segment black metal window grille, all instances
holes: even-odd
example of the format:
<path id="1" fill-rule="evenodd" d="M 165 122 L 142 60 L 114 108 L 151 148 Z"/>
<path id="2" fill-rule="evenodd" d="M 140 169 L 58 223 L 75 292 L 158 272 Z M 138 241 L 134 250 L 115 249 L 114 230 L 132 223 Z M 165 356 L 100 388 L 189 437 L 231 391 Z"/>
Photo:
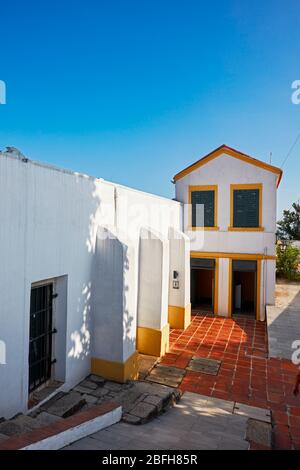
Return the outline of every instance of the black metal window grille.
<path id="1" fill-rule="evenodd" d="M 233 191 L 233 227 L 248 228 L 254 228 L 259 227 L 259 189 L 238 189 Z"/>
<path id="2" fill-rule="evenodd" d="M 191 258 L 190 263 L 191 269 L 214 269 L 215 267 L 215 260 L 213 259 L 192 258 Z"/>
<path id="3" fill-rule="evenodd" d="M 202 190 L 200 191 L 192 191 L 191 195 L 192 211 L 192 227 L 202 226 L 207 227 L 215 227 L 215 194 L 214 190 Z M 204 213 L 204 221 L 199 221 L 199 210 L 197 210 L 197 205 L 203 205 Z"/>
<path id="4" fill-rule="evenodd" d="M 32 288 L 31 290 L 30 311 L 30 330 L 29 353 L 29 391 L 31 392 L 50 379 L 51 375 L 52 357 L 52 335 L 53 293 L 53 284 L 49 284 Z"/>
<path id="5" fill-rule="evenodd" d="M 258 271 L 257 270 L 257 261 L 247 260 L 233 260 L 232 265 L 233 272 L 234 271 L 254 272 Z"/>

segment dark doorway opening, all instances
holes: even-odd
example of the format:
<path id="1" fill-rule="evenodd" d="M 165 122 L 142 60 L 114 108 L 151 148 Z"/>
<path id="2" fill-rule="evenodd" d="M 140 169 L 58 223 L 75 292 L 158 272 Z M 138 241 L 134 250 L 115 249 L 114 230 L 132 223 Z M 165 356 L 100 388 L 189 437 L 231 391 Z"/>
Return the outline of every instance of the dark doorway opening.
<path id="1" fill-rule="evenodd" d="M 30 311 L 30 329 L 29 352 L 29 393 L 35 390 L 51 378 L 52 358 L 52 336 L 55 331 L 52 331 L 53 313 L 53 283 L 43 285 L 35 286 L 31 288 Z"/>
<path id="2" fill-rule="evenodd" d="M 195 309 L 212 312 L 214 311 L 214 301 L 215 279 L 215 260 L 209 259 L 191 258 L 191 300 L 192 308 Z"/>
<path id="3" fill-rule="evenodd" d="M 248 315 L 252 317 L 256 317 L 256 291 L 257 269 L 257 261 L 239 260 L 234 260 L 232 267 L 232 280 L 233 278 L 232 287 L 233 287 L 232 294 L 232 298 L 233 314 L 239 314 Z"/>

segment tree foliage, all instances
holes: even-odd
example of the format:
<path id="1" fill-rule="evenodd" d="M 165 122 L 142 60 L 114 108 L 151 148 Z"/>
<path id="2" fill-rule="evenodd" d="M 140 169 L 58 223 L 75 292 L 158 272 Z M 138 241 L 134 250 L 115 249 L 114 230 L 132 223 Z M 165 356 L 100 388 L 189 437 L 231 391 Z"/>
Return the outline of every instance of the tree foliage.
<path id="1" fill-rule="evenodd" d="M 285 245 L 277 245 L 277 253 L 276 264 L 277 274 L 290 280 L 298 280 L 299 276 L 298 270 L 300 258 L 300 250 L 297 248 L 289 244 Z"/>
<path id="2" fill-rule="evenodd" d="M 277 234 L 279 239 L 284 240 L 300 240 L 300 203 L 293 203 L 292 209 L 283 211 L 283 219 L 277 222 L 278 228 Z"/>

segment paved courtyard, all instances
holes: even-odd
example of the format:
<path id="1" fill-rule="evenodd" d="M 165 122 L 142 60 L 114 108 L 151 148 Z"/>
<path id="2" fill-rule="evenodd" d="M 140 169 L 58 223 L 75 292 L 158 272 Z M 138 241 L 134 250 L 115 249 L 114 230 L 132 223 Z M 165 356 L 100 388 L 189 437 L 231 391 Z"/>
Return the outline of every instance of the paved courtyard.
<path id="1" fill-rule="evenodd" d="M 64 449 L 69 450 L 125 450 L 129 449 L 160 450 L 182 449 L 201 450 L 226 449 L 245 450 L 249 448 L 249 443 L 246 439 L 248 417 L 233 413 L 233 403 L 218 399 L 210 398 L 193 393 L 186 392 L 179 403 L 166 413 L 144 425 L 136 426 L 121 422 L 74 443 Z"/>
<path id="2" fill-rule="evenodd" d="M 172 329 L 170 333 L 170 351 L 157 364 L 155 358 L 143 359 L 140 378 L 180 388 L 183 393 L 181 401 L 166 413 L 147 424 L 136 426 L 122 422 L 71 445 L 68 449 L 246 449 L 261 449 L 271 447 L 277 449 L 300 449 L 300 398 L 296 398 L 292 392 L 298 368 L 290 361 L 290 354 L 285 357 L 278 351 L 272 357 L 268 358 L 268 329 L 266 324 L 242 316 L 231 319 L 223 318 L 194 311 L 191 324 L 185 331 Z M 269 327 L 269 341 L 273 337 L 285 347 L 294 338 L 300 312 L 299 284 L 294 287 L 285 287 L 277 286 L 277 300 L 276 307 L 282 312 L 275 321 L 276 328 Z M 268 429 L 259 429 L 258 434 L 262 436 L 266 445 L 249 442 L 254 432 L 248 429 L 249 423 L 256 425 L 255 416 L 267 414 L 272 422 L 272 443 L 268 441 Z M 238 412 L 243 409 L 248 410 L 245 414 Z M 271 343 L 271 356 L 274 351 Z M 271 424 L 263 423 L 266 427 Z"/>
<path id="3" fill-rule="evenodd" d="M 161 363 L 168 365 L 186 369 L 193 356 L 204 357 L 220 360 L 221 364 L 218 375 L 209 375 L 199 372 L 187 370 L 179 387 L 183 392 L 188 391 L 226 400 L 235 401 L 257 407 L 270 409 L 272 413 L 274 436 L 273 447 L 279 449 L 300 449 L 300 398 L 295 398 L 292 392 L 297 369 L 289 359 L 267 358 L 267 332 L 265 324 L 248 318 L 240 318 L 231 319 L 202 315 L 194 315 L 191 324 L 185 331 L 179 330 L 172 330 L 170 334 L 171 347 L 169 353 L 164 356 Z"/>

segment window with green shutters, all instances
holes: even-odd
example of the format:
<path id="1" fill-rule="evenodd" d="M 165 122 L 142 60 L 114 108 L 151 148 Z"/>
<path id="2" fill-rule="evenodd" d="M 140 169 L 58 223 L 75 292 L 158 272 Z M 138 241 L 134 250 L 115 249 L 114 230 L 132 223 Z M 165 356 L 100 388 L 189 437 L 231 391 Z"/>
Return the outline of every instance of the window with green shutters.
<path id="1" fill-rule="evenodd" d="M 216 222 L 215 219 L 215 190 L 195 190 L 191 192 L 192 218 L 192 227 L 215 227 Z M 201 215 L 203 214 L 204 218 L 204 224 Z M 203 213 L 201 207 L 203 204 Z"/>
<path id="2" fill-rule="evenodd" d="M 259 187 L 254 189 L 233 189 L 233 227 L 240 228 L 258 228 L 260 225 L 260 191 Z"/>

